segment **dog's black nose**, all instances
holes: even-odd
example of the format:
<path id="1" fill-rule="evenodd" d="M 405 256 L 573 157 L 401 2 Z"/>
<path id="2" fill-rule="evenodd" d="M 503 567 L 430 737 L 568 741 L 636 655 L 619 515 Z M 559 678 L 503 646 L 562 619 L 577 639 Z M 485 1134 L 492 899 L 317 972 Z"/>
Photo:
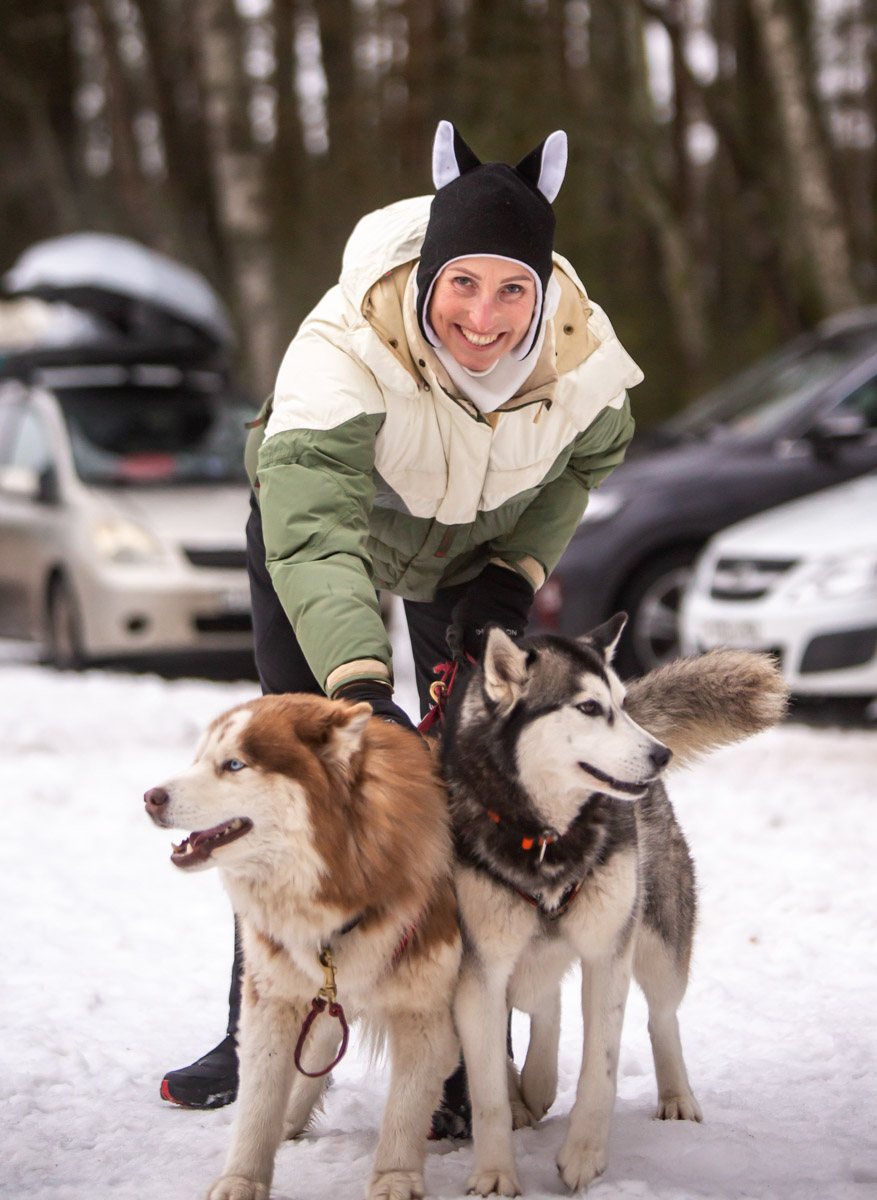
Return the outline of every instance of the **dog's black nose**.
<path id="1" fill-rule="evenodd" d="M 144 800 L 147 811 L 152 812 L 161 808 L 167 804 L 169 800 L 169 794 L 163 787 L 155 787 L 148 790 L 144 795 Z"/>
<path id="2" fill-rule="evenodd" d="M 668 763 L 672 756 L 672 751 L 667 747 L 661 744 L 657 744 L 652 750 L 650 754 L 650 759 L 656 771 L 662 770 Z"/>

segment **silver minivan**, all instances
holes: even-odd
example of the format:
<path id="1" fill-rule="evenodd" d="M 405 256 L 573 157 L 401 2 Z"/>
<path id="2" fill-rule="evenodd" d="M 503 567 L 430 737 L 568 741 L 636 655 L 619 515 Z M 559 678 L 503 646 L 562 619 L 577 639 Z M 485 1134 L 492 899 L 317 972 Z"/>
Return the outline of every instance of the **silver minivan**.
<path id="1" fill-rule="evenodd" d="M 42 244 L 5 277 L 6 293 L 88 304 L 99 325 L 100 334 L 77 346 L 35 348 L 0 360 L 0 637 L 32 639 L 43 643 L 48 660 L 61 667 L 78 666 L 93 659 L 201 651 L 247 650 L 252 639 L 245 557 L 245 531 L 249 490 L 243 467 L 243 447 L 253 406 L 233 381 L 225 361 L 228 327 L 210 291 L 199 293 L 190 271 L 131 242 L 101 235 L 76 235 Z M 69 242 L 93 240 L 71 271 Z M 140 258 L 153 272 L 145 299 L 144 275 L 131 267 Z M 117 250 L 115 279 L 105 269 Z M 103 255 L 94 259 L 95 238 Z"/>

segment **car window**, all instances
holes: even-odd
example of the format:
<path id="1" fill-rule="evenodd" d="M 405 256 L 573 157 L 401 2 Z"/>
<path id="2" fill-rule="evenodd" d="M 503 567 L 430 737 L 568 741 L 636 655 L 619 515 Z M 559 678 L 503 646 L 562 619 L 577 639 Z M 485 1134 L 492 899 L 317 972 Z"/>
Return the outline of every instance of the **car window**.
<path id="1" fill-rule="evenodd" d="M 840 377 L 866 355 L 877 351 L 877 326 L 865 326 L 838 333 L 821 341 L 811 338 L 801 339 L 715 389 L 668 424 L 669 432 L 679 436 L 702 436 L 714 431 L 769 435 L 779 430 L 789 414 L 803 407 L 833 380 Z"/>
<path id="2" fill-rule="evenodd" d="M 11 437 L 16 422 L 20 400 L 20 396 L 16 392 L 0 390 L 0 463 L 8 463 L 11 446 Z"/>
<path id="3" fill-rule="evenodd" d="M 243 465 L 243 449 L 246 436 L 245 422 L 253 415 L 250 407 L 220 395 L 174 390 L 129 387 L 119 388 L 58 390 L 58 397 L 70 434 L 74 464 L 80 479 L 89 484 L 139 486 L 213 482 L 243 482 L 246 478 Z"/>
<path id="4" fill-rule="evenodd" d="M 877 429 L 877 378 L 873 378 L 855 390 L 838 405 L 834 412 L 862 414 L 869 429 Z"/>
<path id="5" fill-rule="evenodd" d="M 20 410 L 18 425 L 14 428 L 9 442 L 8 465 L 26 468 L 41 477 L 53 464 L 53 456 L 51 446 L 43 420 L 33 408 L 25 407 Z"/>

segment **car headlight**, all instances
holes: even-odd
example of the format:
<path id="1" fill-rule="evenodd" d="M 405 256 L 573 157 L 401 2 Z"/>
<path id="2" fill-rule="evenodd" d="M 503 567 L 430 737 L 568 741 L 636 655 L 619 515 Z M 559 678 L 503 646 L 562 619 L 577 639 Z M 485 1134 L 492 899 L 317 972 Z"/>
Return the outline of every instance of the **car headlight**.
<path id="1" fill-rule="evenodd" d="M 594 523 L 609 519 L 622 509 L 626 502 L 625 496 L 619 491 L 610 489 L 605 491 L 593 490 L 589 493 L 588 505 L 581 519 L 581 523 Z"/>
<path id="2" fill-rule="evenodd" d="M 789 598 L 801 602 L 815 601 L 820 599 L 841 600 L 872 596 L 877 598 L 877 551 L 861 551 L 820 563 L 798 580 L 788 593 Z"/>
<path id="3" fill-rule="evenodd" d="M 100 555 L 116 563 L 137 564 L 153 561 L 163 556 L 163 547 L 160 541 L 146 528 L 132 521 L 120 518 L 103 520 L 95 524 L 92 530 L 93 544 Z"/>

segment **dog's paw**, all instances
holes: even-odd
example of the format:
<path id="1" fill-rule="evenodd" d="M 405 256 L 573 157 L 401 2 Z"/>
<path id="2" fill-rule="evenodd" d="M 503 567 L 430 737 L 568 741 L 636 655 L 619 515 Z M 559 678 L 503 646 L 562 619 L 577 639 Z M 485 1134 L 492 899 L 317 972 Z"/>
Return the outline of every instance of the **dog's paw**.
<path id="1" fill-rule="evenodd" d="M 683 1094 L 659 1098 L 656 1118 L 662 1120 L 688 1120 L 702 1123 L 703 1117 L 699 1104 L 691 1092 Z"/>
<path id="2" fill-rule="evenodd" d="M 512 1128 L 515 1130 L 532 1126 L 538 1122 L 539 1117 L 534 1114 L 529 1107 L 520 1096 L 510 1097 L 510 1105 L 512 1117 Z"/>
<path id="3" fill-rule="evenodd" d="M 550 1077 L 545 1076 L 533 1078 L 525 1073 L 522 1077 L 521 1086 L 522 1101 L 532 1115 L 534 1123 L 540 1120 L 548 1111 L 556 1098 L 557 1082 L 556 1073 Z"/>
<path id="4" fill-rule="evenodd" d="M 467 1184 L 467 1194 L 486 1196 L 493 1194 L 510 1197 L 515 1197 L 521 1195 L 521 1187 L 513 1168 L 491 1168 L 476 1170 L 470 1177 Z"/>
<path id="5" fill-rule="evenodd" d="M 375 1172 L 372 1177 L 367 1195 L 367 1200 L 422 1200 L 425 1194 L 423 1177 L 419 1172 L 396 1170 L 384 1172 Z"/>
<path id="6" fill-rule="evenodd" d="M 566 1143 L 561 1149 L 557 1162 L 557 1169 L 566 1185 L 575 1192 L 585 1189 L 605 1171 L 608 1159 L 606 1147 L 577 1142 L 572 1144 Z"/>
<path id="7" fill-rule="evenodd" d="M 219 1178 L 208 1189 L 206 1200 L 268 1200 L 270 1189 L 268 1185 L 237 1175 L 227 1175 Z"/>

